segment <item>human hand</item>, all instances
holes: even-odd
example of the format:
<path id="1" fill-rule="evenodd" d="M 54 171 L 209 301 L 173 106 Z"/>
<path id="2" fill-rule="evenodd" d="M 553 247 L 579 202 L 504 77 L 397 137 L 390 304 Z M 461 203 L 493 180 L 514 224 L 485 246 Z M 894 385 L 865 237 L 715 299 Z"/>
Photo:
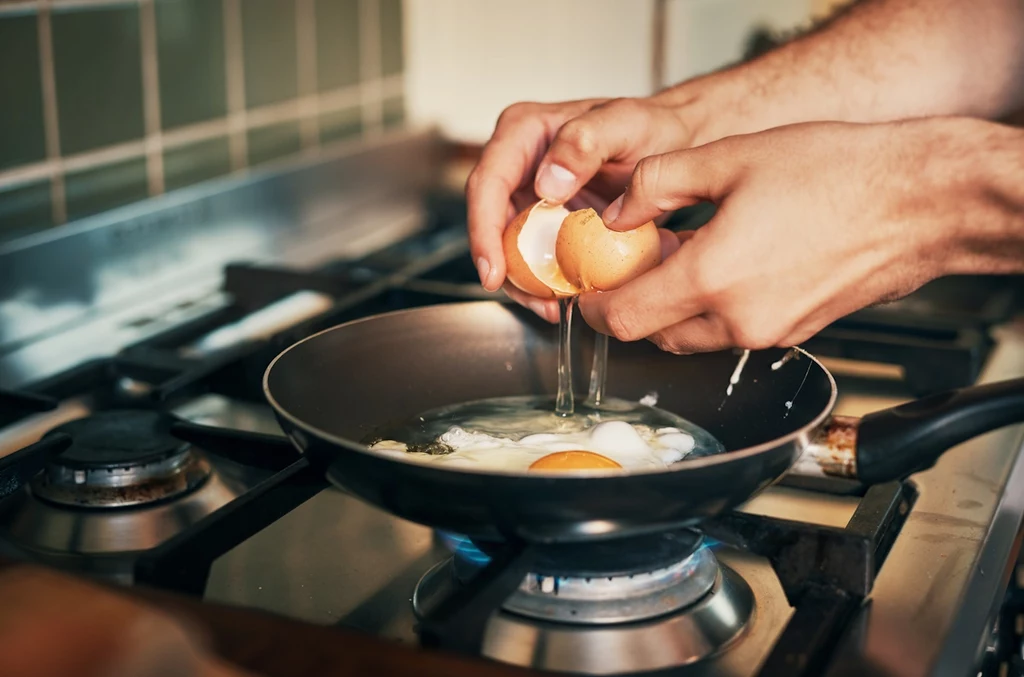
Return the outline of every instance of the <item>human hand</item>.
<path id="1" fill-rule="evenodd" d="M 506 108 L 467 183 L 467 193 L 470 249 L 484 287 L 492 292 L 503 286 L 509 296 L 551 322 L 558 321 L 557 301 L 535 298 L 505 282 L 505 256 L 501 245 L 504 228 L 518 212 L 540 198 L 575 209 L 592 207 L 600 212 L 624 189 L 638 160 L 648 155 L 688 146 L 693 135 L 673 108 L 650 99 L 594 100 L 550 104 L 522 103 Z M 663 244 L 675 240 L 668 233 L 662 233 Z"/>
<path id="2" fill-rule="evenodd" d="M 612 229 L 628 231 L 662 212 L 708 200 L 719 205 L 716 215 L 665 259 L 661 265 L 614 291 L 581 296 L 579 308 L 589 325 L 625 342 L 648 338 L 664 350 L 682 354 L 736 347 L 752 349 L 798 345 L 838 318 L 872 304 L 901 297 L 963 263 L 955 239 L 966 209 L 979 203 L 964 179 L 964 162 L 978 154 L 957 130 L 963 122 L 938 119 L 880 125 L 812 123 L 783 127 L 756 134 L 731 137 L 696 148 L 647 158 L 638 164 L 626 192 L 605 211 L 603 218 Z"/>

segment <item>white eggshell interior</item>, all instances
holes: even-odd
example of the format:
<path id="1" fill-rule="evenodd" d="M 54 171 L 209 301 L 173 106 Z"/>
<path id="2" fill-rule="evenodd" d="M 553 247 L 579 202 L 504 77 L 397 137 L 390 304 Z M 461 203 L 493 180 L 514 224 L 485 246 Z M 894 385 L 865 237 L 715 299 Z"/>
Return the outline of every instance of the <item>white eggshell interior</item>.
<path id="1" fill-rule="evenodd" d="M 575 291 L 567 282 L 559 267 L 555 256 L 556 240 L 561 224 L 570 211 L 563 206 L 550 205 L 540 202 L 532 208 L 519 234 L 518 246 L 523 259 L 535 277 L 548 287 L 557 291 L 571 293 Z"/>

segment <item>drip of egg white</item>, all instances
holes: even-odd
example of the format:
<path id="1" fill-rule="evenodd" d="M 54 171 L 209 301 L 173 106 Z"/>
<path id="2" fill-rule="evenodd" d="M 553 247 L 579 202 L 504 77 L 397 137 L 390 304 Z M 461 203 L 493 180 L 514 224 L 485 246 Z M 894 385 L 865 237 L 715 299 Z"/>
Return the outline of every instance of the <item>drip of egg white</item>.
<path id="1" fill-rule="evenodd" d="M 726 390 L 726 397 L 731 396 L 734 390 L 734 386 L 739 383 L 744 369 L 750 356 L 750 350 L 744 350 L 731 376 L 730 377 L 728 386 Z"/>

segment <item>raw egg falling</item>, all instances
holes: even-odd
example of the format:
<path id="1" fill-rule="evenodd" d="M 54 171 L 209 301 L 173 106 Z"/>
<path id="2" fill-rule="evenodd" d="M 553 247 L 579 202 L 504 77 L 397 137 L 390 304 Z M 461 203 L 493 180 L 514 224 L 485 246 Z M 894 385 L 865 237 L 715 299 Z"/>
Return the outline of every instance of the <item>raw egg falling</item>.
<path id="1" fill-rule="evenodd" d="M 572 391 L 570 333 L 574 299 L 581 293 L 611 291 L 658 265 L 661 260 L 660 241 L 655 224 L 651 221 L 633 230 L 620 232 L 609 229 L 593 208 L 570 211 L 564 206 L 539 201 L 520 213 L 506 228 L 503 238 L 508 280 L 518 288 L 540 298 L 558 298 L 560 302 L 560 340 L 558 360 L 558 394 L 556 398 L 556 413 L 571 416 L 575 408 Z M 592 452 L 581 450 L 561 452 L 544 457 L 530 466 L 531 470 L 571 470 L 622 468 L 617 462 Z M 596 362 L 592 391 L 603 393 L 605 359 Z M 607 351 L 606 339 L 602 337 L 599 350 Z"/>
<path id="2" fill-rule="evenodd" d="M 424 413 L 401 429 L 380 431 L 371 447 L 376 451 L 453 469 L 582 475 L 664 469 L 690 455 L 707 455 L 724 449 L 710 433 L 675 414 L 641 402 L 630 402 L 617 398 L 603 398 L 605 336 L 598 335 L 589 397 L 577 408 L 572 391 L 570 327 L 575 300 L 582 293 L 613 291 L 661 263 L 660 237 L 653 221 L 623 233 L 609 229 L 594 209 L 572 210 L 540 201 L 517 215 L 508 225 L 503 236 L 508 281 L 531 296 L 559 300 L 558 391 L 553 408 L 550 397 L 534 395 L 492 398 L 450 405 Z"/>

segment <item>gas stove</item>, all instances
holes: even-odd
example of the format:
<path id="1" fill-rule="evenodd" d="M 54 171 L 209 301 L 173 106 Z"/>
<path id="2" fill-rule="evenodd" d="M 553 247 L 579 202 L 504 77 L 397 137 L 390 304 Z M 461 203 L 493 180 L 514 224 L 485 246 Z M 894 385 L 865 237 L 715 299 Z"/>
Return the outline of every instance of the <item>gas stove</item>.
<path id="1" fill-rule="evenodd" d="M 1024 610 L 1015 574 L 1024 504 L 1021 428 L 1007 428 L 965 444 L 910 481 L 867 488 L 853 482 L 792 474 L 748 503 L 699 527 L 606 542 L 569 544 L 481 543 L 400 520 L 326 484 L 283 436 L 261 394 L 262 370 L 283 347 L 324 327 L 390 310 L 472 299 L 505 300 L 480 289 L 467 250 L 461 198 L 435 185 L 447 148 L 432 134 L 415 132 L 381 138 L 375 145 L 130 208 L 0 250 L 0 268 L 14 273 L 0 300 L 0 553 L 129 586 L 151 586 L 204 600 L 269 611 L 306 623 L 362 632 L 418 649 L 477 657 L 481 676 L 497 663 L 523 666 L 529 674 L 790 675 L 1024 675 L 1018 615 Z M 807 344 L 838 375 L 839 413 L 857 416 L 941 389 L 1024 375 L 1024 326 L 1019 321 L 1018 280 L 1007 278 L 940 280 L 902 302 L 845 317 Z M 676 225 L 685 227 L 700 214 L 680 213 Z M 80 263 L 62 266 L 74 251 Z"/>

